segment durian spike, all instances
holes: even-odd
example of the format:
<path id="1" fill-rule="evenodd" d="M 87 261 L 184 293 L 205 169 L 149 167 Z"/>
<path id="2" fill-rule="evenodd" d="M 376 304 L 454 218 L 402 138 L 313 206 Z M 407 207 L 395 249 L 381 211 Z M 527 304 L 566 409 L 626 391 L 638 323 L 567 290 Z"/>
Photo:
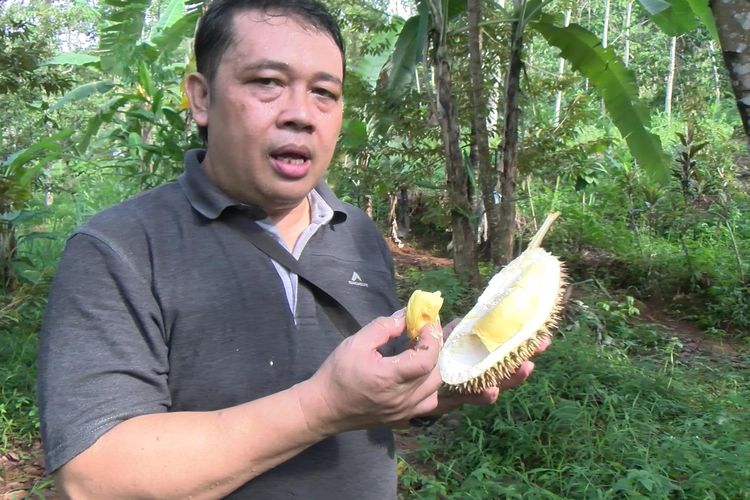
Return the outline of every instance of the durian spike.
<path id="1" fill-rule="evenodd" d="M 512 261 L 493 277 L 472 308 L 455 328 L 440 352 L 438 363 L 442 379 L 450 391 L 462 393 L 476 393 L 488 387 L 493 387 L 512 376 L 525 359 L 530 358 L 544 338 L 548 337 L 559 320 L 560 304 L 566 281 L 564 268 L 559 259 L 542 248 L 542 240 L 560 213 L 555 212 L 548 215 L 524 252 Z"/>
<path id="2" fill-rule="evenodd" d="M 529 244 L 526 250 L 529 250 L 540 247 L 543 240 L 552 225 L 557 218 L 560 214 L 560 212 L 552 212 L 547 215 L 545 220 Z"/>

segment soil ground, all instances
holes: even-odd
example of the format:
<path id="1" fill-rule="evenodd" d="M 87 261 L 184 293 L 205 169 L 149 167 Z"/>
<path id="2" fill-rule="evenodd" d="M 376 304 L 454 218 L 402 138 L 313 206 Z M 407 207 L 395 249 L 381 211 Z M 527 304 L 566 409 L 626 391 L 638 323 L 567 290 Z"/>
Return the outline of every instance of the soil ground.
<path id="1" fill-rule="evenodd" d="M 55 492 L 50 479 L 45 472 L 40 441 L 30 444 L 11 445 L 8 450 L 0 453 L 0 500 L 14 500 L 26 498 L 44 498 L 52 500 L 60 498 Z M 678 337 L 683 345 L 680 357 L 687 357 L 701 355 L 733 358 L 738 356 L 741 347 L 727 339 L 717 339 L 708 335 L 691 323 L 672 317 L 660 307 L 640 303 L 641 321 L 663 325 L 666 335 Z M 390 244 L 394 258 L 394 262 L 397 272 L 410 268 L 427 269 L 452 265 L 451 260 L 434 256 L 407 246 L 400 248 Z M 400 456 L 412 466 L 419 469 L 425 467 L 419 456 L 419 444 L 415 436 L 424 431 L 408 429 L 397 431 L 396 436 Z M 451 426 L 458 425 L 456 420 L 449 417 L 443 419 L 437 424 L 448 431 Z"/>

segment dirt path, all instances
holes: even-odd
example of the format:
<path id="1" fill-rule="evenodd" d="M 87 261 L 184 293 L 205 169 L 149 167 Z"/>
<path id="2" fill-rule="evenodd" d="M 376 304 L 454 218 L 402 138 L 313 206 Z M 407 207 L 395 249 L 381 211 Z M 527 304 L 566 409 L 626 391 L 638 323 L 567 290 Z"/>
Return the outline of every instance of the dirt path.
<path id="1" fill-rule="evenodd" d="M 56 499 L 61 498 L 51 490 L 51 480 L 46 474 L 44 467 L 40 441 L 36 441 L 30 446 L 10 446 L 10 451 L 0 454 L 0 500 L 16 500 L 28 498 L 37 498 Z"/>
<path id="2" fill-rule="evenodd" d="M 387 242 L 393 255 L 394 262 L 394 266 L 397 272 L 401 272 L 409 268 L 417 268 L 421 270 L 438 267 L 447 267 L 452 266 L 452 260 L 447 258 L 437 257 L 427 252 L 422 251 L 406 245 L 399 247 L 390 241 Z"/>
<path id="3" fill-rule="evenodd" d="M 732 337 L 723 338 L 708 334 L 693 323 L 676 318 L 663 310 L 646 305 L 642 307 L 640 318 L 644 321 L 661 325 L 667 328 L 670 333 L 678 337 L 683 343 L 683 351 L 687 354 L 703 354 L 719 356 L 733 356 L 746 349 Z"/>

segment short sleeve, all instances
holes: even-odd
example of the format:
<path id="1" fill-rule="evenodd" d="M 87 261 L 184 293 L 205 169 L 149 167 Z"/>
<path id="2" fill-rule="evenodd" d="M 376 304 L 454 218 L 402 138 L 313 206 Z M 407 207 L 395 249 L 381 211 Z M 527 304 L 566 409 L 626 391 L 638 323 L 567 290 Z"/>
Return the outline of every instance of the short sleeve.
<path id="1" fill-rule="evenodd" d="M 148 269 L 137 269 L 116 244 L 90 234 L 76 233 L 68 242 L 51 288 L 40 337 L 38 360 L 38 398 L 47 470 L 52 472 L 89 447 L 101 436 L 120 422 L 136 416 L 167 411 L 170 405 L 168 382 L 168 348 L 165 341 L 164 326 L 158 302 L 151 289 Z"/>

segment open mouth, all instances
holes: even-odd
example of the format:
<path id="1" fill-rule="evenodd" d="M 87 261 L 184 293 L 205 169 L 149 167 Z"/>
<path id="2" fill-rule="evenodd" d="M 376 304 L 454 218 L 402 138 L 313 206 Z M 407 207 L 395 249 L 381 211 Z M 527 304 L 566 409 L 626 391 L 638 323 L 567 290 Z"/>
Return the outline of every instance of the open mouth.
<path id="1" fill-rule="evenodd" d="M 297 179 L 304 176 L 308 172 L 311 162 L 311 154 L 307 147 L 293 146 L 285 146 L 271 152 L 270 157 L 272 158 L 275 169 L 284 177 Z"/>
<path id="2" fill-rule="evenodd" d="M 285 163 L 296 165 L 301 165 L 309 159 L 303 156 L 283 155 L 272 155 L 272 158 L 280 162 Z"/>

